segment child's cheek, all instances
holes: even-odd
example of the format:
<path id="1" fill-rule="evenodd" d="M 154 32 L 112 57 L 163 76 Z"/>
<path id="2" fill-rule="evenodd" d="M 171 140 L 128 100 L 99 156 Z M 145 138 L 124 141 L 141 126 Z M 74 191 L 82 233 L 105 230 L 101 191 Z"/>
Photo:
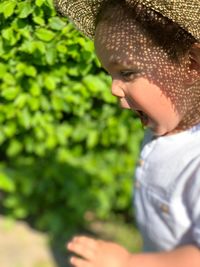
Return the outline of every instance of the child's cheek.
<path id="1" fill-rule="evenodd" d="M 180 67 L 169 64 L 160 58 L 160 59 L 156 64 L 152 64 L 147 75 L 148 79 L 153 83 L 158 86 L 163 94 L 168 98 L 169 98 L 173 105 L 175 109 L 184 114 L 187 108 L 187 93 L 185 89 L 184 82 L 184 77 L 183 75 L 184 71 L 182 71 Z"/>

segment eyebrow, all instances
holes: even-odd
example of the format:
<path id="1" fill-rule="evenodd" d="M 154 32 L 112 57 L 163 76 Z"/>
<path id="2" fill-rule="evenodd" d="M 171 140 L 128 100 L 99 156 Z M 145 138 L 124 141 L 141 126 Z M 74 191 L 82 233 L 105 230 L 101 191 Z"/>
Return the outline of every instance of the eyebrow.
<path id="1" fill-rule="evenodd" d="M 133 65 L 133 62 L 132 61 L 128 59 L 122 62 L 115 58 L 116 59 L 109 60 L 109 66 L 122 66 L 125 70 L 127 67 L 127 70 L 131 69 L 132 70 L 136 73 L 140 73 L 143 71 L 137 67 L 139 66 Z"/>

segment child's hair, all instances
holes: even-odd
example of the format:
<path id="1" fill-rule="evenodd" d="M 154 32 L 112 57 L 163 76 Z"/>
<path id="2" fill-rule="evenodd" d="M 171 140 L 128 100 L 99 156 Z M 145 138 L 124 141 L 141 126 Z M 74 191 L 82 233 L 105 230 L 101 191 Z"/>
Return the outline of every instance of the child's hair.
<path id="1" fill-rule="evenodd" d="M 112 13 L 115 9 L 117 10 L 121 8 L 125 9 L 127 16 L 134 19 L 146 32 L 154 42 L 156 44 L 164 49 L 168 54 L 171 59 L 178 62 L 181 56 L 185 55 L 190 48 L 197 40 L 189 33 L 183 29 L 177 24 L 168 19 L 169 18 L 164 17 L 159 13 L 137 2 L 131 6 L 124 1 L 126 0 L 110 0 L 103 5 L 100 11 L 96 20 L 96 27 L 100 20 L 108 21 L 112 19 L 108 12 L 105 12 L 105 10 L 110 10 Z"/>

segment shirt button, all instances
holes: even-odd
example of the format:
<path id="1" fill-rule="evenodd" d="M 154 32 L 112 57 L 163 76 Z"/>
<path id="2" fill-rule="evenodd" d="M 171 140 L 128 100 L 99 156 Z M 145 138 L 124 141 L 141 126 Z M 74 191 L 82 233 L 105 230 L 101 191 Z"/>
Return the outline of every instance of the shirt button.
<path id="1" fill-rule="evenodd" d="M 135 188 L 139 189 L 141 186 L 140 182 L 137 180 L 135 182 Z"/>
<path id="2" fill-rule="evenodd" d="M 139 159 L 138 162 L 138 163 L 139 166 L 143 166 L 144 164 L 144 160 L 143 159 Z"/>
<path id="3" fill-rule="evenodd" d="M 169 209 L 168 205 L 164 204 L 163 203 L 160 207 L 162 212 L 165 213 L 169 213 Z"/>

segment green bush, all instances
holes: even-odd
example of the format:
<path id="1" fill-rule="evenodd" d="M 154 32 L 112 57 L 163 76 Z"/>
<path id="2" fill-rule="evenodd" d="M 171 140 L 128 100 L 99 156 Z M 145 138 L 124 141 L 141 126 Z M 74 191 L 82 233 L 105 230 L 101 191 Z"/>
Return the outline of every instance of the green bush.
<path id="1" fill-rule="evenodd" d="M 55 233 L 81 225 L 86 211 L 91 210 L 100 218 L 106 218 L 114 212 L 122 211 L 127 212 L 131 206 L 132 174 L 142 134 L 139 121 L 133 119 L 133 114 L 128 111 L 122 111 L 118 106 L 116 100 L 110 93 L 110 79 L 100 67 L 94 53 L 93 43 L 75 30 L 72 24 L 56 15 L 52 2 L 48 0 L 2 0 L 0 4 L 0 124 L 0 177 L 1 203 L 4 213 L 19 218 L 28 218 L 39 228 L 53 231 Z"/>

